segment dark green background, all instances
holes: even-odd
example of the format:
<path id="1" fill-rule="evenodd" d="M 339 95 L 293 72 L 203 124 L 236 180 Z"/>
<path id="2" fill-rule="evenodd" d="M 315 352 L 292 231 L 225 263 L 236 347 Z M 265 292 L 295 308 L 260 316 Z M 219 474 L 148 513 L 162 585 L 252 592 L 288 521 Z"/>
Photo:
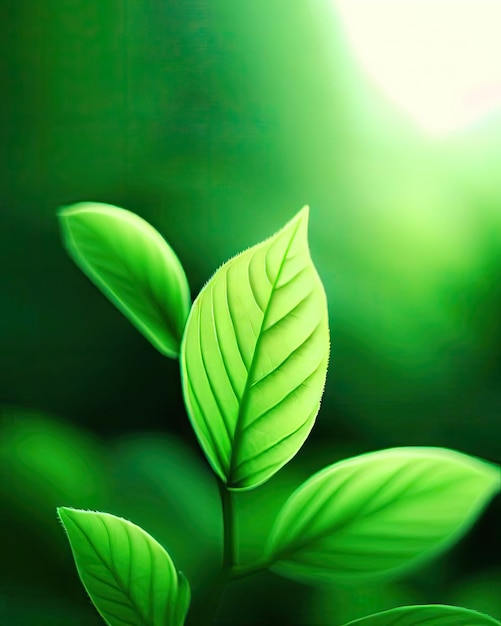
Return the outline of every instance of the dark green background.
<path id="1" fill-rule="evenodd" d="M 445 138 L 428 137 L 375 88 L 358 65 L 328 1 L 254 0 L 250 1 L 6 0 L 0 4 L 1 46 L 0 150 L 1 358 L 1 558 L 0 623 L 12 626 L 92 626 L 100 623 L 81 588 L 53 507 L 99 508 L 137 521 L 166 545 L 198 591 L 217 562 L 220 521 L 215 486 L 191 432 L 182 404 L 177 363 L 162 358 L 81 274 L 62 250 L 55 213 L 59 206 L 82 200 L 109 202 L 136 211 L 164 234 L 185 266 L 193 296 L 225 259 L 274 232 L 305 204 L 310 204 L 310 253 L 327 288 L 333 352 L 324 400 L 313 435 L 295 460 L 266 486 L 239 498 L 243 555 L 259 551 L 274 513 L 289 491 L 312 471 L 347 455 L 398 445 L 447 446 L 497 462 L 501 456 L 501 124 L 498 116 Z M 369 612 L 411 602 L 455 602 L 496 614 L 496 587 L 501 575 L 493 546 L 500 517 L 499 498 L 455 549 L 427 569 L 398 582 L 353 589 L 303 587 L 266 574 L 231 588 L 220 616 L 230 624 L 338 624 Z"/>

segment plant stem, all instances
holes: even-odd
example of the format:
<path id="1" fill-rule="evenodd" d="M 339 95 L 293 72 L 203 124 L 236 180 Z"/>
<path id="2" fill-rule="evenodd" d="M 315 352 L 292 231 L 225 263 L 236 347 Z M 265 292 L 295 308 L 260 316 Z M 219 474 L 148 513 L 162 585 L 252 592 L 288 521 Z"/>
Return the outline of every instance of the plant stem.
<path id="1" fill-rule="evenodd" d="M 228 578 L 227 582 L 230 583 L 253 575 L 267 568 L 270 564 L 267 560 L 262 559 L 246 565 L 235 565 L 230 569 Z"/>
<path id="2" fill-rule="evenodd" d="M 237 551 L 237 544 L 235 512 L 233 497 L 232 492 L 228 490 L 222 482 L 218 482 L 221 497 L 223 520 L 223 532 L 224 536 L 223 543 L 223 571 L 231 569 L 236 563 L 238 558 Z"/>
<path id="3" fill-rule="evenodd" d="M 254 574 L 266 568 L 268 564 L 264 559 L 243 566 L 238 563 L 238 546 L 236 524 L 235 505 L 232 492 L 222 483 L 218 481 L 222 507 L 223 527 L 223 552 L 222 569 L 207 591 L 203 600 L 195 613 L 190 616 L 189 623 L 193 626 L 201 625 L 206 626 L 213 623 L 218 611 L 222 597 L 227 585 L 235 581 Z"/>

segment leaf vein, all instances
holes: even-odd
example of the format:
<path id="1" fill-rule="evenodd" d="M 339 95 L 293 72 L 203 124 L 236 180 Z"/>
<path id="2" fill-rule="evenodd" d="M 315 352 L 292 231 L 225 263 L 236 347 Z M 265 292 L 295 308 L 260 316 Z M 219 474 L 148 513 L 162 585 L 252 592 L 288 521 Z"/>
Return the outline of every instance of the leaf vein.
<path id="1" fill-rule="evenodd" d="M 200 401 L 194 386 L 191 381 L 189 373 L 188 360 L 186 360 L 186 367 L 188 375 L 186 378 L 190 389 L 192 397 L 195 401 L 197 405 L 199 414 L 205 425 L 212 449 L 217 457 L 217 460 L 222 471 L 224 471 L 225 465 L 222 460 L 219 448 L 217 444 L 217 440 L 210 426 L 210 423 Z"/>
<path id="2" fill-rule="evenodd" d="M 99 608 L 99 612 L 104 616 L 107 622 L 109 620 L 105 617 L 106 615 L 110 617 L 114 620 L 117 620 L 121 622 L 126 626 L 138 626 L 137 623 L 128 620 L 118 616 L 108 611 Z M 141 622 L 143 623 L 139 626 L 147 626 L 147 624 L 141 617 Z"/>
<path id="3" fill-rule="evenodd" d="M 311 340 L 316 332 L 320 327 L 322 323 L 322 320 L 320 320 L 308 336 L 295 348 L 272 370 L 267 372 L 262 376 L 253 382 L 252 385 L 253 387 L 260 384 L 283 368 L 290 359 Z"/>
<path id="4" fill-rule="evenodd" d="M 249 368 L 244 357 L 244 354 L 240 343 L 232 310 L 231 309 L 230 300 L 228 296 L 228 267 L 226 267 L 224 276 L 224 280 L 225 298 L 229 315 L 230 320 L 232 325 L 234 337 L 238 352 L 247 373 L 249 372 Z"/>
<path id="5" fill-rule="evenodd" d="M 308 376 L 291 390 L 283 397 L 276 402 L 274 404 L 245 425 L 242 430 L 242 433 L 246 432 L 249 428 L 253 427 L 265 417 L 277 408 L 300 390 L 304 386 L 316 375 L 323 364 L 323 356 L 320 362 Z"/>
<path id="6" fill-rule="evenodd" d="M 129 610 L 134 610 L 134 606 L 129 602 L 124 602 L 123 600 L 119 600 L 112 598 L 106 596 L 100 593 L 94 592 L 93 591 L 92 596 L 100 600 L 119 606 L 123 607 Z"/>
<path id="7" fill-rule="evenodd" d="M 236 471 L 237 471 L 247 464 L 254 462 L 259 458 L 266 455 L 270 451 L 277 447 L 287 440 L 295 435 L 304 427 L 308 420 L 307 419 L 291 432 L 286 435 L 282 436 L 279 440 L 270 445 L 266 448 L 261 450 L 253 456 L 241 461 L 236 467 Z"/>
<path id="8" fill-rule="evenodd" d="M 257 356 L 263 335 L 263 331 L 270 308 L 276 286 L 284 266 L 289 251 L 298 231 L 300 222 L 298 221 L 286 249 L 280 264 L 274 282 L 270 280 L 268 272 L 268 249 L 265 255 L 265 268 L 266 274 L 271 285 L 270 295 L 264 313 L 250 366 L 248 369 L 248 375 L 241 401 L 236 423 L 235 433 L 231 457 L 229 477 L 229 482 L 232 482 L 233 476 L 239 453 L 242 439 L 243 431 L 242 423 L 247 409 L 249 396 L 251 389 L 251 383 L 253 374 L 257 361 Z"/>
<path id="9" fill-rule="evenodd" d="M 273 322 L 270 326 L 264 328 L 263 333 L 267 333 L 271 330 L 275 328 L 285 321 L 288 317 L 294 314 L 310 297 L 314 291 L 314 289 L 311 289 L 293 308 L 288 311 L 281 317 L 277 320 Z"/>
<path id="10" fill-rule="evenodd" d="M 264 314 L 264 311 L 260 304 L 258 299 L 256 295 L 256 291 L 255 286 L 252 279 L 251 268 L 252 261 L 256 255 L 256 251 L 255 249 L 247 265 L 248 280 L 252 295 L 256 304 L 260 311 Z"/>
<path id="11" fill-rule="evenodd" d="M 198 343 L 200 348 L 199 352 L 206 379 L 210 389 L 210 391 L 214 399 L 224 427 L 229 441 L 231 442 L 232 438 L 227 417 L 220 399 L 217 393 L 210 374 L 210 370 L 207 366 L 204 354 L 205 352 L 202 343 L 201 320 L 202 315 L 200 310 L 198 317 Z"/>
<path id="12" fill-rule="evenodd" d="M 147 623 L 140 609 L 132 600 L 129 590 L 124 587 L 117 573 L 114 569 L 111 569 L 109 565 L 98 551 L 94 543 L 91 539 L 88 534 L 73 518 L 69 517 L 69 518 L 77 527 L 84 536 L 94 552 L 103 565 L 116 581 L 118 589 L 128 598 L 141 619 L 145 624 Z M 101 516 L 98 516 L 102 523 L 106 526 Z M 110 538 L 109 532 L 107 528 L 108 540 Z M 88 573 L 84 570 L 86 575 Z"/>
<path id="13" fill-rule="evenodd" d="M 285 282 L 279 285 L 277 285 L 276 290 L 278 291 L 283 289 L 289 285 L 293 282 L 302 274 L 309 269 L 309 265 L 304 265 L 304 266 Z M 292 260 L 293 257 L 289 257 L 288 261 Z"/>
<path id="14" fill-rule="evenodd" d="M 235 382 L 231 374 L 231 368 L 229 368 L 225 357 L 223 353 L 222 346 L 220 339 L 215 311 L 214 302 L 214 291 L 212 288 L 210 292 L 211 300 L 211 315 L 213 322 L 214 330 L 216 341 L 216 345 L 218 349 L 221 360 L 231 388 L 235 397 L 238 401 L 240 400 Z"/>

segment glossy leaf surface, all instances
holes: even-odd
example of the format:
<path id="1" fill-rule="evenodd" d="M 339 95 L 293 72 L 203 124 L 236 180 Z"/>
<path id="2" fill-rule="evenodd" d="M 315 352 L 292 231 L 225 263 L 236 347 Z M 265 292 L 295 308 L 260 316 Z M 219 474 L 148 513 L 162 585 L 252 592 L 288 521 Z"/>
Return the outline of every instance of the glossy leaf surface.
<path id="1" fill-rule="evenodd" d="M 310 258 L 307 240 L 308 210 L 304 209 L 274 236 L 231 259 L 219 269 L 203 289 L 193 305 L 183 341 L 181 362 L 184 394 L 191 421 L 200 442 L 214 470 L 230 489 L 250 489 L 267 480 L 295 455 L 309 434 L 318 411 L 325 380 L 329 348 L 327 305 L 323 287 Z"/>
<path id="2" fill-rule="evenodd" d="M 267 547 L 267 558 L 276 572 L 294 578 L 306 580 L 358 577 L 380 577 L 413 566 L 454 542 L 468 529 L 488 501 L 499 488 L 499 470 L 492 465 L 460 453 L 438 448 L 396 448 L 363 455 L 334 464 L 310 478 L 292 494 L 277 517 Z"/>
<path id="3" fill-rule="evenodd" d="M 422 606 L 413 606 L 401 607 L 369 616 L 350 622 L 344 626 L 490 626 L 500 624 L 493 618 L 475 611 L 459 607 L 442 605 L 424 605 Z"/>
<path id="4" fill-rule="evenodd" d="M 190 598 L 188 582 L 183 575 L 179 577 L 167 552 L 149 535 L 139 527 L 121 518 L 104 513 L 92 512 L 59 507 L 58 512 L 67 532 L 80 578 L 97 610 L 109 626 L 182 626 L 188 607 Z"/>
<path id="5" fill-rule="evenodd" d="M 98 203 L 81 203 L 62 209 L 59 215 L 65 247 L 77 265 L 132 323 L 162 354 L 172 357 L 178 357 L 181 338 L 191 304 L 188 283 L 183 269 L 176 255 L 159 233 L 147 222 L 132 212 L 109 205 Z"/>

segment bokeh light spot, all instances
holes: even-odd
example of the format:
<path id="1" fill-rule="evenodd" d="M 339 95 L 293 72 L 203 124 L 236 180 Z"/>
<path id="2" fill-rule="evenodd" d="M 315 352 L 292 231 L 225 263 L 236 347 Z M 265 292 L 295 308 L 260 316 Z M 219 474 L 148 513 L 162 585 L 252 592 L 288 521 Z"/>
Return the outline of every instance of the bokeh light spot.
<path id="1" fill-rule="evenodd" d="M 445 134 L 465 127 L 501 108 L 501 38 L 499 34 L 501 22 L 501 1 L 494 0 L 335 0 L 349 40 L 360 62 L 376 85 L 398 106 L 415 120 L 422 129 L 434 134 Z"/>

